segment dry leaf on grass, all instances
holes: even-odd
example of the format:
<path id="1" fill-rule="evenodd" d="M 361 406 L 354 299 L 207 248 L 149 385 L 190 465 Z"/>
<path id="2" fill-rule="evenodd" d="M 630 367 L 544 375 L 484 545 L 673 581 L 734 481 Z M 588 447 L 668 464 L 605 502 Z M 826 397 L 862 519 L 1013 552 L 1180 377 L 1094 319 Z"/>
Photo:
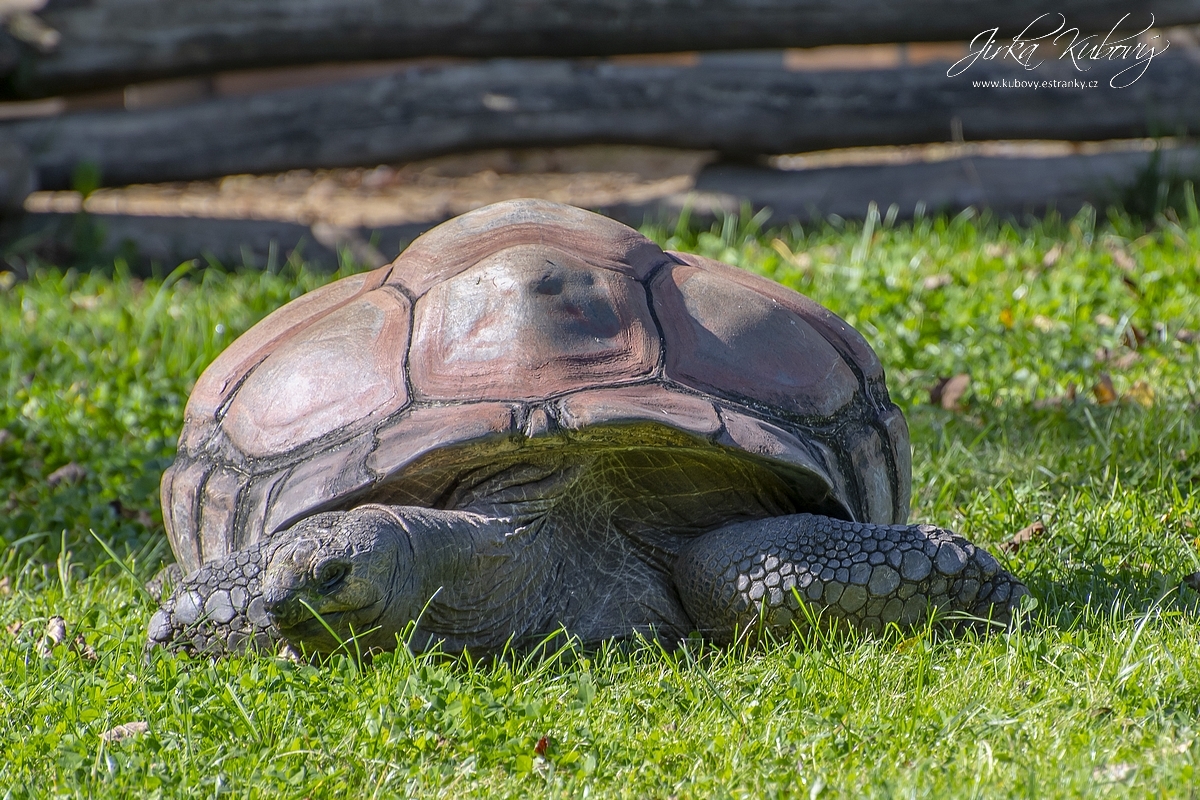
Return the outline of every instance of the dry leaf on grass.
<path id="1" fill-rule="evenodd" d="M 1132 775 L 1137 766 L 1126 763 L 1116 763 L 1094 769 L 1092 774 L 1094 780 L 1106 782 L 1122 782 Z"/>
<path id="2" fill-rule="evenodd" d="M 66 637 L 66 627 L 64 618 L 56 615 L 48 620 L 44 634 L 38 645 L 38 653 L 44 657 L 51 657 L 54 647 L 63 643 Z"/>
<path id="3" fill-rule="evenodd" d="M 953 277 L 948 274 L 938 274 L 925 277 L 922 282 L 922 288 L 926 291 L 933 291 L 949 285 L 953 283 Z"/>
<path id="4" fill-rule="evenodd" d="M 1043 333 L 1048 333 L 1055 329 L 1055 321 L 1043 315 L 1039 314 L 1034 316 L 1032 323 L 1036 329 Z"/>
<path id="5" fill-rule="evenodd" d="M 1106 347 L 1100 347 L 1095 350 L 1093 354 L 1096 361 L 1101 364 L 1108 364 L 1117 369 L 1127 369 L 1139 361 L 1141 357 L 1138 353 L 1131 350 L 1126 352 L 1119 356 L 1115 356 L 1115 352 Z"/>
<path id="6" fill-rule="evenodd" d="M 1036 521 L 1014 534 L 1012 538 L 1000 545 L 1001 550 L 1008 553 L 1017 553 L 1024 545 L 1037 539 L 1045 534 L 1046 528 L 1043 522 Z"/>
<path id="7" fill-rule="evenodd" d="M 812 256 L 806 252 L 794 253 L 786 243 L 780 239 L 776 238 L 770 242 L 771 248 L 777 252 L 785 261 L 801 270 L 806 270 L 812 266 Z"/>
<path id="8" fill-rule="evenodd" d="M 1042 266 L 1045 268 L 1053 267 L 1057 263 L 1061 257 L 1063 249 L 1061 243 L 1056 243 L 1044 256 L 1042 260 Z"/>
<path id="9" fill-rule="evenodd" d="M 1176 340 L 1182 343 L 1193 343 L 1200 340 L 1200 335 L 1196 332 L 1186 329 L 1180 329 L 1175 336 Z"/>
<path id="10" fill-rule="evenodd" d="M 1132 350 L 1141 346 L 1146 340 L 1147 334 L 1136 326 L 1131 323 L 1127 326 L 1124 336 L 1126 345 Z"/>
<path id="11" fill-rule="evenodd" d="M 8 634 L 13 636 L 17 636 L 23 628 L 24 623 L 20 619 L 7 625 L 5 629 Z"/>
<path id="12" fill-rule="evenodd" d="M 114 743 L 148 732 L 148 723 L 145 721 L 134 721 L 127 723 L 118 725 L 100 734 L 100 739 L 105 742 Z"/>
<path id="13" fill-rule="evenodd" d="M 1077 388 L 1075 383 L 1070 382 L 1067 387 L 1065 394 L 1041 399 L 1036 401 L 1032 404 L 1034 409 L 1041 409 L 1057 407 L 1075 401 L 1077 396 Z"/>
<path id="14" fill-rule="evenodd" d="M 98 661 L 98 656 L 94 649 L 87 643 L 85 638 L 81 632 L 72 641 L 71 648 L 75 653 L 83 659 L 90 662 L 94 662 Z"/>
<path id="15" fill-rule="evenodd" d="M 1113 385 L 1111 377 L 1108 373 L 1101 373 L 1097 382 L 1093 387 L 1093 393 L 1097 401 L 1101 405 L 1108 405 L 1118 401 L 1118 396 Z"/>
<path id="16" fill-rule="evenodd" d="M 936 405 L 940 405 L 943 409 L 953 411 L 963 409 L 960 401 L 970 384 L 971 380 L 968 374 L 963 373 L 947 378 L 939 378 L 938 382 L 930 389 L 930 403 Z"/>
<path id="17" fill-rule="evenodd" d="M 1134 272 L 1137 268 L 1136 262 L 1129 253 L 1122 248 L 1118 247 L 1111 247 L 1110 252 L 1115 263 L 1125 272 Z"/>
<path id="18" fill-rule="evenodd" d="M 1102 373 L 1092 390 L 1098 404 L 1103 405 L 1109 405 L 1119 401 L 1134 402 L 1146 408 L 1154 406 L 1155 396 L 1154 388 L 1146 381 L 1141 379 L 1134 382 L 1125 393 L 1118 395 L 1113 384 L 1111 377 L 1108 373 Z M 1112 362 L 1114 366 L 1120 367 L 1129 366 L 1136 360 L 1137 353 L 1130 353 Z"/>
<path id="19" fill-rule="evenodd" d="M 1141 358 L 1140 354 L 1132 351 L 1126 351 L 1119 355 L 1114 351 L 1106 347 L 1099 347 L 1093 352 L 1093 356 L 1097 364 L 1105 364 L 1117 369 L 1127 369 L 1138 362 Z"/>
<path id="20" fill-rule="evenodd" d="M 155 523 L 153 518 L 150 513 L 143 509 L 130 508 L 125 506 L 118 498 L 110 502 L 110 506 L 120 518 L 135 521 L 145 527 L 150 528 L 154 527 Z"/>
<path id="21" fill-rule="evenodd" d="M 56 615 L 48 620 L 45 631 L 37 647 L 39 654 L 43 657 L 52 657 L 54 648 L 67 641 L 67 626 L 63 617 Z M 94 649 L 87 643 L 83 633 L 78 633 L 69 643 L 69 649 L 85 660 L 93 662 L 98 661 L 98 656 Z"/>
<path id="22" fill-rule="evenodd" d="M 296 664 L 304 664 L 306 662 L 302 653 L 285 640 L 281 641 L 277 652 L 276 657 L 283 659 Z"/>
<path id="23" fill-rule="evenodd" d="M 1112 366 L 1117 369 L 1127 369 L 1141 359 L 1139 354 L 1131 351 L 1111 361 Z"/>
<path id="24" fill-rule="evenodd" d="M 87 470 L 74 462 L 70 462 L 51 473 L 46 479 L 46 483 L 52 488 L 64 483 L 76 483 L 82 480 L 87 476 Z"/>
<path id="25" fill-rule="evenodd" d="M 1151 408 L 1154 404 L 1154 398 L 1155 396 L 1153 388 L 1144 380 L 1137 380 L 1125 393 L 1121 398 L 1125 400 L 1131 400 L 1146 408 Z"/>
<path id="26" fill-rule="evenodd" d="M 12 591 L 9 576 L 5 575 L 5 576 L 0 577 L 0 596 L 6 596 L 10 595 Z"/>

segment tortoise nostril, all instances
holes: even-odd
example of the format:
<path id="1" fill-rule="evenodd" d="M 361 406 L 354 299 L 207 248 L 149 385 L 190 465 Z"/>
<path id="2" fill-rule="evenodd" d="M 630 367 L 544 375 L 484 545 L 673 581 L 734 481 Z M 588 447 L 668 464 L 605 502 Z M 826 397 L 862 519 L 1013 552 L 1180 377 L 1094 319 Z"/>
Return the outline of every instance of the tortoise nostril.
<path id="1" fill-rule="evenodd" d="M 275 625 L 285 628 L 294 626 L 310 616 L 311 612 L 298 600 L 297 596 L 287 593 L 265 593 L 263 599 L 263 606 L 264 610 Z"/>
<path id="2" fill-rule="evenodd" d="M 313 582 L 315 590 L 320 594 L 327 595 L 336 591 L 343 585 L 351 570 L 349 563 L 339 560 L 331 560 L 323 563 L 315 569 Z"/>

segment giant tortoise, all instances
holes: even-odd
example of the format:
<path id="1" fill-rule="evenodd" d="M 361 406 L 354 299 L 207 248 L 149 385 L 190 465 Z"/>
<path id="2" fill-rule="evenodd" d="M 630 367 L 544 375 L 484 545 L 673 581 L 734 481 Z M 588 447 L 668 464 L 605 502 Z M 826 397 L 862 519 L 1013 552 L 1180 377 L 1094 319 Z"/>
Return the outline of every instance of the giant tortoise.
<path id="1" fill-rule="evenodd" d="M 161 479 L 164 522 L 183 577 L 150 623 L 149 643 L 218 654 L 283 638 L 310 651 L 331 651 L 353 639 L 359 649 L 395 648 L 402 633 L 409 647 L 482 652 L 533 641 L 562 628 L 586 642 L 641 635 L 672 643 L 695 632 L 720 644 L 745 633 L 836 620 L 867 630 L 919 624 L 933 614 L 1005 621 L 1025 588 L 989 554 L 951 532 L 927 525 L 907 526 L 911 467 L 907 425 L 886 391 L 881 364 L 863 338 L 833 313 L 787 288 L 711 259 L 663 250 L 633 229 L 593 213 L 542 201 L 522 200 L 488 206 L 444 223 L 419 238 L 390 266 L 334 282 L 275 311 L 225 350 L 202 375 L 189 398 L 176 461 Z"/>

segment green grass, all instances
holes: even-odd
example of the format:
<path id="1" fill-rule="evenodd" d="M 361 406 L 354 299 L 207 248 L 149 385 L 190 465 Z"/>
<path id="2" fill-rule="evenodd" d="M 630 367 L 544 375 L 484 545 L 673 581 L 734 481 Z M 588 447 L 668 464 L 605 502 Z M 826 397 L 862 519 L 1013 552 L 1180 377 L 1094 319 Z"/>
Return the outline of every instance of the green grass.
<path id="1" fill-rule="evenodd" d="M 665 652 L 651 645 L 484 662 L 394 653 L 364 667 L 345 657 L 315 667 L 259 655 L 210 663 L 141 652 L 151 604 L 139 587 L 167 556 L 157 499 L 157 479 L 171 459 L 188 390 L 205 364 L 257 318 L 331 277 L 292 269 L 283 274 L 178 271 L 166 279 L 135 279 L 119 266 L 101 275 L 33 265 L 30 278 L 0 292 L 0 538 L 0 624 L 23 626 L 0 635 L 0 785 L 16 796 L 445 796 L 806 797 L 907 796 L 1189 796 L 1200 783 L 1200 601 L 1179 579 L 1200 569 L 1200 427 L 1197 423 L 1200 346 L 1177 337 L 1182 328 L 1200 328 L 1200 219 L 1165 220 L 1148 233 L 1124 218 L 1084 215 L 1015 227 L 964 215 L 893 225 L 884 220 L 765 232 L 735 220 L 707 231 L 648 229 L 661 243 L 722 259 L 776 278 L 831 307 L 866 334 L 886 365 L 893 396 L 908 414 L 914 442 L 914 515 L 994 546 L 1037 519 L 1047 533 L 1004 559 L 1041 601 L 1009 634 L 948 640 L 933 633 L 785 641 L 752 650 Z M 939 378 L 963 373 L 972 379 L 958 411 L 932 406 L 927 390 Z M 41 636 L 54 615 L 66 618 L 67 641 L 47 650 Z M 138 720 L 149 730 L 119 742 L 105 742 L 101 733 Z M 1101 405 L 1091 391 L 1104 372 L 1123 401 Z M 85 468 L 81 478 L 49 484 L 47 477 L 70 462 Z"/>

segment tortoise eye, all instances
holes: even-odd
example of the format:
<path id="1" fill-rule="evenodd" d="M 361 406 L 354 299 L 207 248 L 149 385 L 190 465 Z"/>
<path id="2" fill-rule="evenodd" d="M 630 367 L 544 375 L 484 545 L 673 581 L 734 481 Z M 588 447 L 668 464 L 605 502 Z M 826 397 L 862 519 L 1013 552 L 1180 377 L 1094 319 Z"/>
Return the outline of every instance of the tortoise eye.
<path id="1" fill-rule="evenodd" d="M 344 583 L 350 572 L 350 565 L 343 561 L 329 561 L 319 567 L 315 574 L 316 591 L 322 594 L 329 594 L 337 590 Z"/>

